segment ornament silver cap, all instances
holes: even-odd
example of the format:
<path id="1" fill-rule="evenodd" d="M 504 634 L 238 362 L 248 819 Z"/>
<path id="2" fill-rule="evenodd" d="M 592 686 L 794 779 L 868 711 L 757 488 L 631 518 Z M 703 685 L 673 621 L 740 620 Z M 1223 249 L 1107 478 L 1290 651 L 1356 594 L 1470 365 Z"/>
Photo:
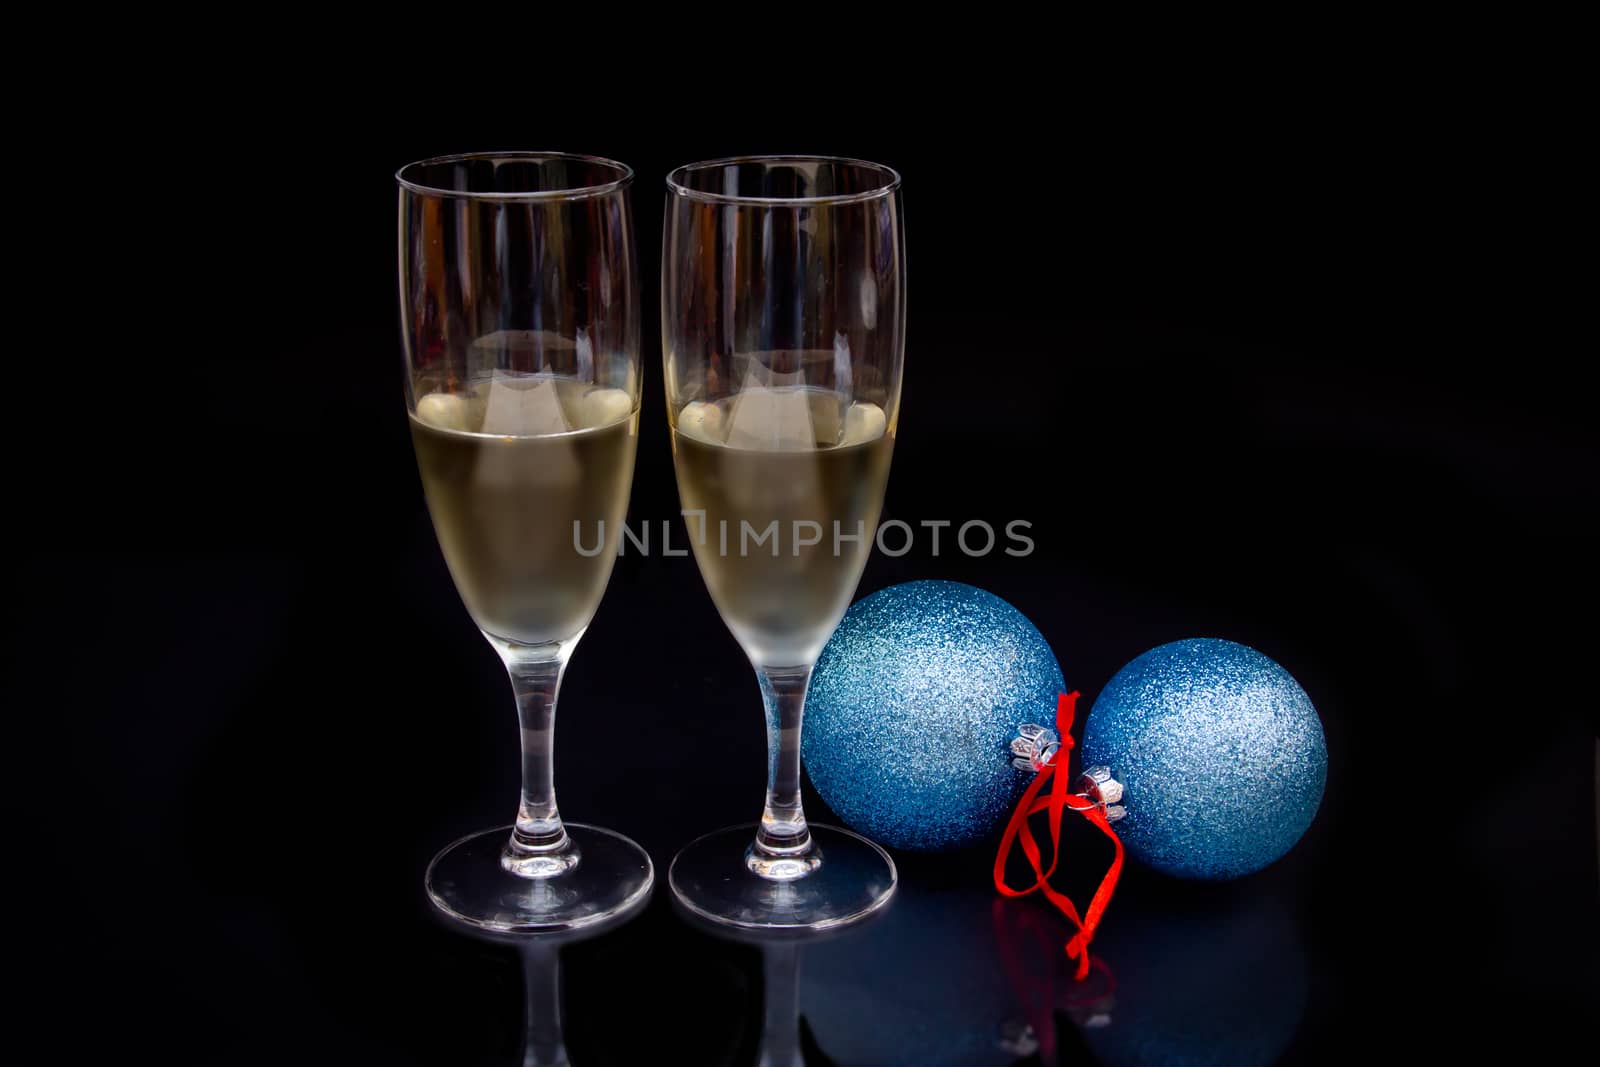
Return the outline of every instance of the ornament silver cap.
<path id="1" fill-rule="evenodd" d="M 1018 735 L 1010 742 L 1011 763 L 1017 770 L 1029 773 L 1038 773 L 1053 763 L 1063 748 L 1055 731 L 1035 723 L 1023 723 L 1018 730 Z M 1114 822 L 1126 816 L 1126 808 L 1120 803 L 1124 793 L 1123 785 L 1113 777 L 1109 767 L 1095 766 L 1085 770 L 1078 780 L 1076 794 L 1091 800 L 1099 806 L 1108 822 Z"/>
<path id="2" fill-rule="evenodd" d="M 1034 723 L 1025 723 L 1019 729 L 1019 736 L 1010 741 L 1010 749 L 1014 757 L 1011 762 L 1016 769 L 1035 774 L 1052 763 L 1061 746 L 1057 734 L 1052 730 Z"/>
<path id="3" fill-rule="evenodd" d="M 1126 816 L 1126 808 L 1119 802 L 1123 799 L 1124 786 L 1112 776 L 1110 768 L 1101 765 L 1085 769 L 1078 782 L 1078 793 L 1100 805 L 1107 821 L 1114 822 Z"/>

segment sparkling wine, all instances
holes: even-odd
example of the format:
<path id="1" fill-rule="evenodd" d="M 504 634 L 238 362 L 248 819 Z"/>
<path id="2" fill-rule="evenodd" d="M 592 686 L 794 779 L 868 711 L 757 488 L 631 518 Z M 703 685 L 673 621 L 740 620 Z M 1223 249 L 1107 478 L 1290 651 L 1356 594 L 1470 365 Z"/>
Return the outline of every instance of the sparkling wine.
<path id="1" fill-rule="evenodd" d="M 836 393 L 812 387 L 748 388 L 720 402 L 687 404 L 674 418 L 674 455 L 682 506 L 690 514 L 686 518 L 691 543 L 712 598 L 735 637 L 757 665 L 774 666 L 807 664 L 815 658 L 849 605 L 875 536 L 893 448 L 893 435 L 878 405 L 852 402 Z"/>
<path id="2" fill-rule="evenodd" d="M 587 627 L 608 582 L 627 505 L 637 442 L 638 410 L 627 392 L 549 376 L 501 374 L 460 392 L 429 392 L 419 398 L 410 423 L 421 477 L 438 540 L 457 587 L 473 619 L 491 637 L 524 645 L 569 640 Z"/>

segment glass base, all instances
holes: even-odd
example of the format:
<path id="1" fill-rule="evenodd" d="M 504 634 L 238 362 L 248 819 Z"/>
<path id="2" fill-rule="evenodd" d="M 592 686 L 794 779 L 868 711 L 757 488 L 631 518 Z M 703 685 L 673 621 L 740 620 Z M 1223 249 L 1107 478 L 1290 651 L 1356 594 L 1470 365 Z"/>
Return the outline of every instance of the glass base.
<path id="1" fill-rule="evenodd" d="M 592 925 L 623 914 L 647 901 L 654 881 L 653 865 L 646 851 L 625 836 L 597 827 L 566 822 L 565 830 L 578 850 L 578 863 L 560 873 L 543 877 L 524 877 L 510 872 L 502 865 L 502 855 L 512 829 L 510 825 L 466 836 L 437 853 L 426 871 L 426 888 L 433 905 L 454 920 L 482 929 L 504 932 L 570 930 Z"/>
<path id="2" fill-rule="evenodd" d="M 695 840 L 678 853 L 669 869 L 669 884 L 677 903 L 700 919 L 716 924 L 752 929 L 832 929 L 864 919 L 889 903 L 898 880 L 895 865 L 883 848 L 846 829 L 811 823 L 809 829 L 819 864 L 800 877 L 778 879 L 762 877 L 747 864 L 747 853 L 755 839 L 755 823 L 716 831 Z"/>

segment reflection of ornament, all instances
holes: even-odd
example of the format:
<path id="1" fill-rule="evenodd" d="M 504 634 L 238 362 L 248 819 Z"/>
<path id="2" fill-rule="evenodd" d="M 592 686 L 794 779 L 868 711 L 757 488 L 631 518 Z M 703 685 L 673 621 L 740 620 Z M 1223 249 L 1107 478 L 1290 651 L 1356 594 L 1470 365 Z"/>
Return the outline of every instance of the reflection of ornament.
<path id="1" fill-rule="evenodd" d="M 865 928 L 850 928 L 835 937 L 807 943 L 802 976 L 801 1009 L 829 1063 L 939 1067 L 1013 1063 L 1022 1054 L 1012 1050 L 1030 1038 L 1026 1031 L 1033 1017 L 1011 984 L 1004 946 L 990 911 L 995 899 L 981 884 L 951 884 L 948 858 L 908 856 L 893 903 Z M 1053 940 L 1032 947 L 1039 960 L 1062 970 L 1059 926 L 1047 928 Z M 1050 914 L 1015 901 L 998 901 L 1013 921 L 1025 912 Z"/>
<path id="2" fill-rule="evenodd" d="M 1119 671 L 1096 699 L 1084 729 L 1082 752 L 1085 765 L 1106 765 L 1123 785 L 1126 814 L 1116 828 L 1130 853 L 1145 864 L 1177 877 L 1223 880 L 1258 871 L 1286 853 L 1307 830 L 1320 804 L 1326 779 L 1327 749 L 1320 721 L 1306 693 L 1280 665 L 1253 649 L 1217 638 L 1178 641 L 1147 651 Z"/>
<path id="3" fill-rule="evenodd" d="M 1102 1020 L 1093 1012 L 1081 1019 L 1070 1002 L 1064 1006 L 1092 1054 L 1082 1057 L 1112 1067 L 1152 1067 L 1171 1064 L 1225 1067 L 1262 1067 L 1279 1061 L 1292 1040 L 1305 1012 L 1309 990 L 1306 960 L 1295 925 L 1280 904 L 1270 898 L 1244 901 L 1234 896 L 1224 907 L 1142 910 L 1136 905 L 1119 909 L 1116 922 L 1105 928 L 1095 947 L 1115 971 L 1114 1006 Z"/>
<path id="4" fill-rule="evenodd" d="M 807 771 L 821 796 L 841 819 L 862 833 L 894 848 L 933 851 L 969 846 L 986 840 L 997 830 L 1027 784 L 1004 760 L 1018 724 L 1047 719 L 1064 684 L 1060 668 L 1038 629 L 1006 602 L 973 586 L 943 581 L 919 581 L 886 588 L 853 605 L 839 626 L 816 665 L 806 705 L 803 751 Z"/>

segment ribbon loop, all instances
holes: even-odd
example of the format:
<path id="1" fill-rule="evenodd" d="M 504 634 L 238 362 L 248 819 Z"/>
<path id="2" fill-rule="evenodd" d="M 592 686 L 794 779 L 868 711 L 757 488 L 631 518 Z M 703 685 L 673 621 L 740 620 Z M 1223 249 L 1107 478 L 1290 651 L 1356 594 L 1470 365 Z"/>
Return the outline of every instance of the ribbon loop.
<path id="1" fill-rule="evenodd" d="M 1051 754 L 1026 789 L 1003 834 L 993 871 L 996 889 L 1006 897 L 1020 897 L 1039 891 L 1078 929 L 1065 946 L 1066 955 L 1077 962 L 1076 979 L 1084 980 L 1090 971 L 1089 943 L 1114 893 L 1124 859 L 1123 845 L 1097 801 L 1067 791 L 1068 754 L 1075 743 L 1071 733 L 1079 693 L 1075 691 L 1058 696 L 1056 723 L 1059 747 Z M 1071 900 L 1048 884 L 1060 861 L 1063 812 L 1069 808 L 1080 813 L 1112 841 L 1115 851 L 1113 861 L 1092 897 L 1086 912 L 1081 916 Z M 1007 883 L 1005 869 L 1013 845 L 1019 843 L 1034 873 L 1035 883 L 1020 890 Z M 1029 824 L 1029 817 L 1042 812 L 1047 814 L 1052 851 L 1048 867 L 1044 867 L 1042 852 Z M 1049 795 L 1040 800 L 1040 794 L 1048 783 L 1051 787 Z"/>

